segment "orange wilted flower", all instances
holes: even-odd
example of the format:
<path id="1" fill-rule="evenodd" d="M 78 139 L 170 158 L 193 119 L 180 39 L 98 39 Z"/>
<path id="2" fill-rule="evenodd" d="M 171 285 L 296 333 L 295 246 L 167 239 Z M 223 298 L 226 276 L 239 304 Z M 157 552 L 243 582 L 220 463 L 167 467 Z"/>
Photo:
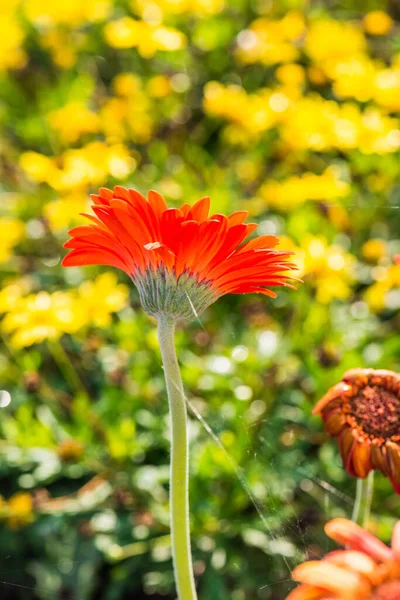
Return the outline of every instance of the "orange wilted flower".
<path id="1" fill-rule="evenodd" d="M 248 212 L 240 211 L 227 216 L 216 214 L 208 216 L 210 200 L 205 197 L 192 206 L 184 204 L 179 208 L 169 208 L 161 194 L 150 190 L 147 199 L 136 191 L 118 186 L 112 191 L 102 187 L 97 195 L 92 195 L 94 215 L 85 215 L 92 221 L 91 225 L 76 227 L 69 232 L 72 237 L 64 246 L 73 250 L 63 259 L 63 266 L 80 266 L 92 264 L 110 265 L 122 269 L 131 276 L 138 289 L 143 307 L 152 315 L 167 314 L 172 317 L 191 320 L 218 298 L 229 293 L 235 294 L 256 292 L 272 297 L 277 295 L 267 287 L 274 286 L 290 286 L 288 272 L 296 267 L 287 260 L 291 252 L 275 250 L 278 240 L 275 236 L 265 235 L 243 243 L 246 238 L 255 230 L 256 224 L 244 224 Z"/>
<path id="2" fill-rule="evenodd" d="M 372 469 L 377 469 L 390 478 L 396 493 L 400 495 L 400 375 L 389 370 L 354 369 L 345 373 L 341 382 L 332 387 L 328 392 L 316 405 L 313 412 L 322 416 L 326 430 L 332 437 L 338 437 L 339 448 L 344 468 L 353 476 L 364 479 Z"/>
<path id="3" fill-rule="evenodd" d="M 290 593 L 286 600 L 399 600 L 400 596 L 400 520 L 395 526 L 392 538 L 392 547 L 390 548 L 374 536 L 348 519 L 336 518 L 326 524 L 325 528 L 326 534 L 335 541 L 346 546 L 346 550 L 339 550 L 331 552 L 320 561 L 308 561 L 295 568 L 292 574 L 293 579 L 301 583 L 299 587 Z"/>

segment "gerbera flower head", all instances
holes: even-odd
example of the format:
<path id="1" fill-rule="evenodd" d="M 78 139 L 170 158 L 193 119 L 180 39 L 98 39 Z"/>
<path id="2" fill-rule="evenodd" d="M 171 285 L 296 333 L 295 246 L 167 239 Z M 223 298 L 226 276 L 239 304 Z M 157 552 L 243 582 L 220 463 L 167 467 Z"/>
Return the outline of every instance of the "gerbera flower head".
<path id="1" fill-rule="evenodd" d="M 90 225 L 75 227 L 68 233 L 73 237 L 64 246 L 73 250 L 63 259 L 63 267 L 102 264 L 120 268 L 130 276 L 138 289 L 142 304 L 146 311 L 156 316 L 164 314 L 176 319 L 193 320 L 209 305 L 220 297 L 228 293 L 241 294 L 256 292 L 272 297 L 277 295 L 268 288 L 274 286 L 293 287 L 289 282 L 288 272 L 296 267 L 288 260 L 291 252 L 275 250 L 278 240 L 275 236 L 266 235 L 244 242 L 255 229 L 257 225 L 244 223 L 248 213 L 242 210 L 227 216 L 217 214 L 209 215 L 210 198 L 203 198 L 192 206 L 184 204 L 179 208 L 169 208 L 161 194 L 150 190 L 147 199 L 137 191 L 117 186 L 112 190 L 101 188 L 98 195 L 92 195 L 94 215 L 85 215 L 91 221 Z"/>
<path id="2" fill-rule="evenodd" d="M 329 537 L 342 545 L 346 546 L 346 550 L 333 551 L 319 561 L 308 561 L 295 568 L 291 577 L 302 584 L 288 595 L 287 600 L 400 600 L 400 520 L 395 526 L 392 537 L 392 547 L 390 548 L 374 536 L 351 521 L 341 518 L 336 518 L 326 524 L 325 531 Z"/>
<path id="3" fill-rule="evenodd" d="M 400 375 L 389 370 L 354 369 L 345 373 L 341 382 L 332 387 L 316 405 L 313 412 L 322 416 L 326 431 L 332 436 L 338 438 L 339 448 L 344 467 L 350 475 L 364 479 L 373 468 L 379 470 L 385 475 L 389 477 L 396 492 L 400 495 Z"/>

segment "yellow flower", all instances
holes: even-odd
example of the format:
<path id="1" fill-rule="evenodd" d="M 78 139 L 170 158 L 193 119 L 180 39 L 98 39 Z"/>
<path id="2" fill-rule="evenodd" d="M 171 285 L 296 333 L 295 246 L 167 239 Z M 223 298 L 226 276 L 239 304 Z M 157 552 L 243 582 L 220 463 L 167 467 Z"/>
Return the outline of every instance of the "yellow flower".
<path id="1" fill-rule="evenodd" d="M 16 219 L 7 217 L 0 217 L 0 263 L 4 263 L 10 258 L 13 248 L 20 242 L 24 235 L 24 226 L 22 222 Z"/>
<path id="2" fill-rule="evenodd" d="M 302 14 L 295 11 L 290 11 L 280 20 L 275 21 L 265 18 L 261 18 L 254 21 L 249 28 L 241 32 L 238 37 L 238 46 L 236 55 L 240 61 L 247 64 L 257 62 L 267 65 L 271 65 L 279 63 L 291 62 L 297 59 L 299 52 L 296 46 L 293 42 L 302 36 L 304 29 L 304 18 Z"/>
<path id="3" fill-rule="evenodd" d="M 364 295 L 365 300 L 373 311 L 378 312 L 386 308 L 393 308 L 390 298 L 390 292 L 393 290 L 397 290 L 400 286 L 400 265 L 396 264 L 392 264 L 387 267 L 378 266 L 372 269 L 372 274 L 376 282 L 369 286 Z M 399 304 L 395 297 L 395 304 L 394 308 L 398 308 Z"/>
<path id="4" fill-rule="evenodd" d="M 307 53 L 313 61 L 323 67 L 333 61 L 345 60 L 350 56 L 366 50 L 366 41 L 363 33 L 357 25 L 349 22 L 342 22 L 330 19 L 319 19 L 312 22 L 309 27 L 306 38 L 305 47 Z"/>
<path id="5" fill-rule="evenodd" d="M 288 63 L 278 67 L 275 74 L 277 79 L 282 83 L 287 85 L 300 86 L 304 84 L 305 78 L 305 73 L 304 68 L 300 65 L 293 63 Z"/>
<path id="6" fill-rule="evenodd" d="M 104 105 L 101 110 L 100 115 L 102 123 L 102 129 L 108 140 L 114 142 L 129 139 L 137 143 L 144 143 L 150 140 L 153 130 L 154 123 L 151 115 L 150 102 L 148 97 L 144 94 L 142 89 L 138 88 L 136 93 L 132 97 L 126 98 L 110 98 Z"/>
<path id="7" fill-rule="evenodd" d="M 131 73 L 121 73 L 115 76 L 112 82 L 113 89 L 118 96 L 129 97 L 141 91 L 142 86 L 141 81 L 139 77 Z"/>
<path id="8" fill-rule="evenodd" d="M 369 239 L 362 247 L 361 252 L 364 258 L 372 262 L 378 262 L 382 258 L 388 255 L 388 248 L 387 244 L 384 240 L 380 239 Z"/>
<path id="9" fill-rule="evenodd" d="M 319 151 L 335 148 L 345 151 L 357 148 L 366 154 L 373 153 L 384 154 L 394 152 L 400 147 L 399 123 L 398 119 L 387 116 L 376 108 L 368 108 L 362 113 L 357 105 L 348 103 L 340 104 L 330 100 L 326 100 L 316 95 L 311 95 L 301 99 L 292 105 L 285 115 L 281 131 L 283 140 L 292 148 L 309 148 Z"/>
<path id="10" fill-rule="evenodd" d="M 77 38 L 76 34 L 72 40 L 70 31 L 56 29 L 41 33 L 39 41 L 43 47 L 49 50 L 56 65 L 63 69 L 69 69 L 76 63 L 78 46 L 77 42 Z M 78 40 L 81 44 L 84 39 L 84 35 L 80 34 Z"/>
<path id="11" fill-rule="evenodd" d="M 259 193 L 268 205 L 272 205 L 282 210 L 291 210 L 309 200 L 319 200 L 328 202 L 348 195 L 351 189 L 349 184 L 340 180 L 335 169 L 329 168 L 321 175 L 316 175 L 312 173 L 306 173 L 301 176 L 293 176 L 281 182 L 272 180 L 268 181 L 260 188 Z"/>
<path id="12" fill-rule="evenodd" d="M 345 230 L 349 228 L 351 224 L 351 219 L 349 218 L 349 214 L 344 205 L 336 203 L 329 204 L 328 202 L 327 209 L 327 215 L 329 220 L 337 229 L 341 230 Z"/>
<path id="13" fill-rule="evenodd" d="M 135 10 L 143 17 L 156 16 L 160 17 L 163 15 L 174 14 L 179 15 L 184 14 L 207 15 L 211 15 L 216 14 L 222 11 L 225 5 L 225 0 L 152 0 L 151 3 L 147 0 L 134 0 L 132 4 Z"/>
<path id="14" fill-rule="evenodd" d="M 79 286 L 78 291 L 78 303 L 80 311 L 86 313 L 86 317 L 87 321 L 98 327 L 107 327 L 111 322 L 111 314 L 120 310 L 126 305 L 129 297 L 129 288 L 122 284 L 117 285 L 117 278 L 115 274 L 110 271 L 99 276 L 93 281 L 86 281 Z"/>
<path id="15" fill-rule="evenodd" d="M 56 340 L 64 333 L 73 333 L 85 324 L 78 310 L 77 303 L 72 294 L 65 292 L 56 292 L 52 294 L 43 291 L 18 300 L 16 304 L 6 315 L 2 323 L 2 330 L 12 335 L 11 342 L 16 348 L 20 348 L 43 342 L 45 340 Z"/>
<path id="16" fill-rule="evenodd" d="M 384 35 L 390 32 L 393 26 L 393 20 L 388 14 L 381 10 L 375 10 L 367 13 L 364 18 L 363 21 L 364 28 L 367 33 L 371 35 Z"/>
<path id="17" fill-rule="evenodd" d="M 151 97 L 158 98 L 163 98 L 167 96 L 171 93 L 172 89 L 171 83 L 169 78 L 164 75 L 155 75 L 148 81 L 147 88 L 148 93 Z"/>
<path id="18" fill-rule="evenodd" d="M 140 21 L 132 19 L 131 17 L 124 17 L 107 24 L 104 29 L 105 38 L 108 44 L 116 48 L 130 48 L 138 45 L 141 31 L 140 30 Z"/>
<path id="19" fill-rule="evenodd" d="M 336 95 L 342 98 L 353 97 L 361 102 L 366 102 L 372 98 L 374 91 L 373 83 L 379 69 L 379 65 L 374 61 L 372 61 L 367 55 L 361 54 L 359 55 L 351 55 L 344 60 L 339 61 L 330 69 L 329 76 L 334 79 L 333 88 Z"/>
<path id="20" fill-rule="evenodd" d="M 46 218 L 48 219 L 50 227 L 53 231 L 57 231 L 84 221 L 84 219 L 79 214 L 88 209 L 88 202 L 86 194 L 72 193 L 52 202 L 47 203 L 44 207 L 43 211 Z"/>
<path id="21" fill-rule="evenodd" d="M 67 191 L 76 188 L 84 188 L 89 185 L 103 185 L 111 175 L 116 179 L 123 179 L 136 169 L 136 161 L 130 154 L 127 148 L 122 143 L 109 146 L 103 142 L 94 141 L 78 149 L 69 149 L 59 157 L 58 162 L 62 167 L 59 167 L 55 159 L 33 152 L 23 153 L 20 158 L 20 165 L 32 179 L 38 182 L 46 182 L 54 189 L 60 191 Z"/>
<path id="22" fill-rule="evenodd" d="M 24 40 L 24 33 L 20 25 L 14 15 L 6 10 L 2 10 L 2 14 L 0 16 L 0 71 L 7 69 L 22 68 L 26 62 L 26 55 L 22 47 Z"/>
<path id="23" fill-rule="evenodd" d="M 32 499 L 30 494 L 26 492 L 17 492 L 6 501 L 0 497 L 0 518 L 6 521 L 7 525 L 11 528 L 14 529 L 22 527 L 30 523 L 34 520 L 33 507 Z"/>
<path id="24" fill-rule="evenodd" d="M 57 165 L 54 159 L 32 151 L 28 151 L 20 155 L 19 163 L 21 167 L 32 180 L 39 182 L 46 182 L 48 183 L 54 178 L 58 171 Z"/>
<path id="25" fill-rule="evenodd" d="M 60 172 L 50 183 L 54 189 L 64 190 L 91 185 L 97 185 L 102 184 L 108 179 L 109 175 L 117 179 L 123 179 L 136 168 L 136 161 L 131 157 L 127 148 L 122 145 L 107 146 L 104 142 L 96 141 L 89 144 L 79 149 L 68 150 L 63 156 L 63 167 Z"/>
<path id="26" fill-rule="evenodd" d="M 119 19 L 111 22 L 106 25 L 104 31 L 106 42 L 111 46 L 119 49 L 137 47 L 139 52 L 143 57 L 148 58 L 152 57 L 157 51 L 176 51 L 186 47 L 186 37 L 178 30 L 171 27 L 153 25 L 145 21 L 136 20 L 130 17 L 123 17 Z"/>
<path id="27" fill-rule="evenodd" d="M 81 136 L 86 134 L 95 133 L 99 130 L 100 122 L 98 115 L 82 104 L 76 102 L 72 102 L 48 114 L 48 118 L 50 125 L 58 134 L 61 140 L 64 144 L 68 144 L 76 142 Z"/>
<path id="28" fill-rule="evenodd" d="M 24 297 L 19 294 L 19 290 L 7 288 L 0 294 L 0 310 L 7 311 L 2 323 L 2 330 L 11 335 L 11 341 L 15 348 L 25 347 L 48 340 L 57 340 L 64 334 L 75 334 L 81 329 L 92 325 L 98 327 L 107 327 L 111 321 L 111 314 L 120 310 L 126 305 L 129 295 L 129 288 L 123 284 L 118 285 L 116 276 L 112 273 L 105 273 L 94 280 L 82 283 L 77 290 L 65 292 L 58 291 L 51 294 L 44 291 Z"/>
<path id="29" fill-rule="evenodd" d="M 5 313 L 11 311 L 15 307 L 18 300 L 22 297 L 23 293 L 22 285 L 18 282 L 7 285 L 0 290 L 0 314 Z"/>
<path id="30" fill-rule="evenodd" d="M 112 0 L 64 0 L 61 2 L 50 2 L 47 0 L 27 0 L 23 3 L 24 13 L 28 20 L 41 27 L 46 26 L 63 25 L 74 28 L 86 23 L 102 21 L 106 19 L 112 6 Z"/>
<path id="31" fill-rule="evenodd" d="M 307 70 L 307 72 L 309 79 L 314 85 L 319 85 L 317 86 L 324 85 L 327 81 L 327 77 L 323 70 L 319 67 L 314 65 L 310 65 Z"/>
<path id="32" fill-rule="evenodd" d="M 208 83 L 205 87 L 204 96 L 204 105 L 205 111 L 209 113 L 237 124 L 251 136 L 257 135 L 275 126 L 289 106 L 289 101 L 284 94 L 273 93 L 271 90 L 261 88 L 257 93 L 249 94 L 241 87 L 234 85 L 225 86 L 217 82 L 213 81 Z"/>
<path id="33" fill-rule="evenodd" d="M 392 111 L 400 112 L 400 96 L 399 92 L 400 86 L 400 67 L 392 68 L 383 69 L 378 73 L 376 75 L 373 88 L 373 93 L 376 103 Z"/>
<path id="34" fill-rule="evenodd" d="M 354 257 L 338 245 L 330 245 L 324 236 L 309 236 L 305 237 L 300 247 L 296 247 L 292 241 L 287 238 L 281 239 L 280 249 L 295 250 L 293 261 L 299 266 L 298 276 L 302 277 L 305 283 L 315 288 L 317 301 L 323 304 L 328 304 L 334 299 L 346 300 L 350 295 L 353 279 Z"/>

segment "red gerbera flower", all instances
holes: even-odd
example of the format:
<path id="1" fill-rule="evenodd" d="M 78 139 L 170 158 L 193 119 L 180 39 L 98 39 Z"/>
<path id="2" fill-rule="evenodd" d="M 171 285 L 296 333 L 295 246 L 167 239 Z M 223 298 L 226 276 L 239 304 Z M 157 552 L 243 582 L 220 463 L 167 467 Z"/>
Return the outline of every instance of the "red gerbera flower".
<path id="1" fill-rule="evenodd" d="M 112 266 L 122 269 L 132 278 L 138 289 L 144 309 L 153 315 L 167 314 L 176 318 L 191 320 L 218 298 L 228 293 L 239 294 L 255 292 L 275 297 L 275 293 L 268 289 L 271 285 L 293 287 L 288 281 L 288 272 L 296 267 L 287 260 L 291 252 L 274 250 L 279 240 L 274 236 L 266 235 L 241 243 L 256 229 L 256 224 L 245 224 L 247 211 L 239 211 L 227 217 L 221 214 L 208 215 L 210 202 L 209 198 L 203 198 L 192 206 L 184 204 L 179 208 L 169 208 L 161 194 L 150 190 L 147 199 L 137 191 L 118 186 L 112 191 L 102 187 L 97 195 L 92 195 L 94 215 L 84 215 L 92 221 L 91 225 L 75 227 L 68 233 L 73 237 L 64 246 L 73 250 L 63 259 L 63 266 L 78 266 L 99 264 Z"/>
<path id="2" fill-rule="evenodd" d="M 292 574 L 293 579 L 303 584 L 290 593 L 286 600 L 400 600 L 400 520 L 395 526 L 392 537 L 392 547 L 390 548 L 374 536 L 348 519 L 337 518 L 327 523 L 325 530 L 328 536 L 337 542 L 346 546 L 346 550 L 337 550 L 330 553 L 321 561 L 308 561 L 295 568 Z"/>

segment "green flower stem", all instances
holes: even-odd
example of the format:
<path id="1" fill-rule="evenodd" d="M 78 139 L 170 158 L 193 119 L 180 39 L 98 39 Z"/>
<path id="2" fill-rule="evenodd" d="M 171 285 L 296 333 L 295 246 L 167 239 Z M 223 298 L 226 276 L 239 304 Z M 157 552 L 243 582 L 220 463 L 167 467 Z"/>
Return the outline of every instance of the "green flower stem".
<path id="1" fill-rule="evenodd" d="M 158 334 L 169 401 L 171 420 L 171 461 L 170 484 L 170 510 L 172 550 L 175 578 L 179 600 L 197 600 L 193 571 L 190 542 L 188 475 L 189 470 L 188 451 L 187 414 L 183 386 L 174 343 L 175 322 L 173 318 L 162 315 L 158 317 Z"/>
<path id="2" fill-rule="evenodd" d="M 371 470 L 367 478 L 363 479 L 357 479 L 356 496 L 351 520 L 363 527 L 367 526 L 369 520 L 373 495 L 374 477 L 374 470 Z"/>

